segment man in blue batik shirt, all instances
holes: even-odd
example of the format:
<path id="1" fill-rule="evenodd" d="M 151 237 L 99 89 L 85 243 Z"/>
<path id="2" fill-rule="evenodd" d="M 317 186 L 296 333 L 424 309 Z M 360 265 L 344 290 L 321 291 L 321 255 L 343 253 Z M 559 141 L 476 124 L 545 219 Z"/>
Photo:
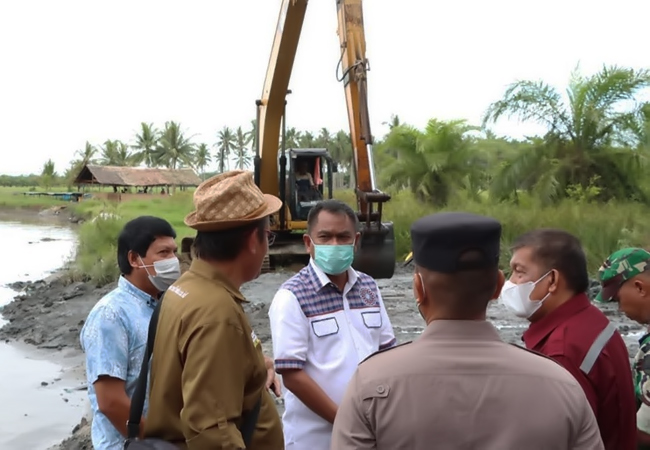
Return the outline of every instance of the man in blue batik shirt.
<path id="1" fill-rule="evenodd" d="M 90 312 L 80 335 L 81 345 L 86 355 L 86 369 L 89 398 L 93 412 L 92 431 L 92 443 L 95 450 L 121 450 L 127 433 L 126 426 L 130 408 L 130 399 L 134 392 L 145 351 L 149 324 L 157 299 L 180 275 L 180 265 L 176 256 L 177 248 L 175 241 L 176 233 L 168 222 L 157 217 L 141 216 L 127 223 L 118 237 L 117 260 L 121 274 L 116 288 L 101 299 Z M 148 409 L 145 401 L 144 416 Z"/>

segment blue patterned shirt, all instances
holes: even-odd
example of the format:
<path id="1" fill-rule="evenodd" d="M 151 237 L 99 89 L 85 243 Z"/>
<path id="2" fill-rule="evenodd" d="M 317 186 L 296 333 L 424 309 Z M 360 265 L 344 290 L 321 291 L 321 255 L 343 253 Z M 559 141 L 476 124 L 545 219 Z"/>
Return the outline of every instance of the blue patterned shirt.
<path id="1" fill-rule="evenodd" d="M 156 301 L 149 295 L 137 288 L 123 277 L 120 277 L 117 287 L 97 302 L 89 314 L 80 334 L 81 346 L 86 355 L 86 371 L 88 387 L 88 394 L 93 414 L 91 434 L 94 450 L 121 450 L 125 439 L 104 414 L 99 411 L 94 385 L 100 376 L 105 375 L 126 381 L 126 393 L 130 398 L 134 393 L 146 348 L 148 327 Z M 147 394 L 143 414 L 146 414 L 149 399 Z"/>

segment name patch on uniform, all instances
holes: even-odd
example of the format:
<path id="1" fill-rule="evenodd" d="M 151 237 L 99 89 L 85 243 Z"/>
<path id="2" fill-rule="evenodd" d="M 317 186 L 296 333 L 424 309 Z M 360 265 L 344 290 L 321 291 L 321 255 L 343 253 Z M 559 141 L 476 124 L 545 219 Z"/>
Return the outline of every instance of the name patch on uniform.
<path id="1" fill-rule="evenodd" d="M 261 341 L 259 340 L 254 331 L 251 332 L 251 336 L 254 346 L 256 347 L 259 345 L 261 345 Z"/>
<path id="2" fill-rule="evenodd" d="M 182 298 L 185 298 L 188 294 L 187 292 L 174 285 L 173 285 L 168 288 L 169 291 L 173 292 L 177 295 Z"/>
<path id="3" fill-rule="evenodd" d="M 364 304 L 368 306 L 376 306 L 378 303 L 376 294 L 371 289 L 365 288 L 361 288 L 360 291 L 360 296 Z"/>

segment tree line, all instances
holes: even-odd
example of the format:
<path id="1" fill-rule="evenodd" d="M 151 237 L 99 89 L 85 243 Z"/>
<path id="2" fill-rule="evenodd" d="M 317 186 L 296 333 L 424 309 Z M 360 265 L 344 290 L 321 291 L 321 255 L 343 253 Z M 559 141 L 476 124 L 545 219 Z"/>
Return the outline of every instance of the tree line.
<path id="1" fill-rule="evenodd" d="M 646 177 L 650 153 L 650 103 L 639 100 L 641 92 L 650 87 L 650 71 L 605 65 L 598 73 L 586 76 L 575 70 L 571 75 L 565 94 L 542 81 L 516 81 L 506 89 L 503 98 L 488 106 L 481 124 L 472 125 L 463 120 L 443 121 L 432 118 L 423 130 L 401 122 L 398 116 L 390 117 L 388 134 L 377 141 L 374 148 L 376 170 L 381 189 L 409 189 L 420 200 L 442 207 L 454 196 L 463 196 L 477 200 L 488 197 L 495 201 L 517 201 L 524 192 L 546 204 L 566 198 L 599 201 L 617 200 L 646 202 L 650 201 L 650 185 Z M 219 172 L 230 169 L 230 161 L 234 160 L 234 168 L 246 169 L 252 167 L 252 146 L 257 124 L 253 120 L 248 128 L 222 128 L 212 148 L 204 143 L 195 143 L 176 122 L 167 122 L 160 131 L 151 124 L 142 123 L 133 145 L 109 140 L 97 148 L 87 142 L 63 176 L 68 180 L 86 163 L 126 166 L 142 164 L 172 168 L 192 167 L 205 176 L 204 169 L 214 160 Z M 353 154 L 349 134 L 344 131 L 332 133 L 324 127 L 317 133 L 287 128 L 286 141 L 287 148 L 326 147 L 345 172 L 351 173 Z M 488 127 L 504 117 L 542 124 L 546 129 L 545 134 L 518 140 L 496 136 Z M 47 161 L 40 177 L 50 182 L 57 176 L 52 162 Z M 5 184 L 6 178 L 0 176 L 0 184 Z M 33 183 L 35 176 L 24 180 Z"/>
<path id="2" fill-rule="evenodd" d="M 650 194 L 648 178 L 650 155 L 650 103 L 640 100 L 642 93 L 650 87 L 650 71 L 605 65 L 599 72 L 586 77 L 576 69 L 571 75 L 565 95 L 543 81 L 518 81 L 507 87 L 504 97 L 487 107 L 481 126 L 472 126 L 463 121 L 430 121 L 423 131 L 408 125 L 396 123 L 380 147 L 376 160 L 382 185 L 399 189 L 410 189 L 419 199 L 442 207 L 454 196 L 460 195 L 478 200 L 488 195 L 493 201 L 517 201 L 524 192 L 546 205 L 567 198 L 591 201 L 636 201 L 648 203 Z M 535 122 L 546 127 L 544 135 L 515 140 L 496 136 L 487 127 L 503 117 L 514 117 L 523 122 Z"/>
<path id="3" fill-rule="evenodd" d="M 57 171 L 54 162 L 50 159 L 44 163 L 40 175 L 16 176 L 0 175 L 0 186 L 18 186 L 23 187 L 39 185 L 49 187 L 57 183 L 70 185 L 86 163 L 113 166 L 133 166 L 161 167 L 176 169 L 189 167 L 194 169 L 204 178 L 210 174 L 204 171 L 214 161 L 217 165 L 217 173 L 232 169 L 251 169 L 253 160 L 253 141 L 257 131 L 256 121 L 252 120 L 248 129 L 241 127 L 233 128 L 225 126 L 217 133 L 215 143 L 211 145 L 194 141 L 196 136 L 189 136 L 180 123 L 173 121 L 166 122 L 161 130 L 151 123 L 141 123 L 139 132 L 135 135 L 132 145 L 119 140 L 106 140 L 102 145 L 94 145 L 87 141 L 84 148 L 76 151 L 73 159 L 65 170 L 61 173 Z M 291 127 L 286 130 L 285 145 L 289 148 L 327 148 L 345 171 L 352 163 L 352 146 L 349 134 L 341 130 L 335 133 L 323 127 L 318 133 L 303 131 Z"/>

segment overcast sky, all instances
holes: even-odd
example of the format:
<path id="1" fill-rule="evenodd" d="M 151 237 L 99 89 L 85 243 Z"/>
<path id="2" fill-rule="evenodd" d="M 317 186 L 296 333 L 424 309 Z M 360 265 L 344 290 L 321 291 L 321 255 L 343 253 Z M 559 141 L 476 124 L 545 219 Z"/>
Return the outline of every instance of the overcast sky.
<path id="1" fill-rule="evenodd" d="M 7 0 L 0 2 L 0 125 L 2 132 L 0 173 L 19 174 L 39 171 L 50 156 L 61 173 L 86 140 L 99 146 L 107 139 L 119 139 L 131 144 L 142 120 L 162 126 L 166 120 L 179 121 L 190 135 L 196 134 L 196 141 L 215 145 L 217 131 L 224 126 L 248 126 L 255 113 L 254 101 L 260 96 L 281 0 L 114 0 L 108 1 L 68 0 Z M 370 114 L 374 134 L 381 137 L 386 131 L 385 123 L 393 113 L 413 125 L 424 126 L 429 118 L 465 118 L 477 124 L 489 103 L 500 98 L 507 84 L 519 79 L 542 79 L 563 89 L 578 61 L 586 75 L 607 64 L 650 68 L 647 34 L 650 0 L 589 1 L 585 0 L 452 0 L 366 0 L 364 5 L 369 73 Z M 343 87 L 336 81 L 335 70 L 339 55 L 335 0 L 310 0 L 290 86 L 294 93 L 288 99 L 288 125 L 304 130 L 348 129 Z M 504 121 L 494 131 L 516 137 L 539 130 Z"/>

